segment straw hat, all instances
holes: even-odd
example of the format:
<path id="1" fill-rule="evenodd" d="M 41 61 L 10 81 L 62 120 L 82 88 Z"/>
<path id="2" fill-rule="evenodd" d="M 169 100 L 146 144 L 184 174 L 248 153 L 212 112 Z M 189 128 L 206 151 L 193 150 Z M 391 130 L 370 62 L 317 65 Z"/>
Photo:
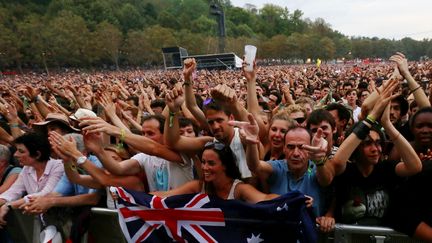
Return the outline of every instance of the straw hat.
<path id="1" fill-rule="evenodd" d="M 67 116 L 65 114 L 59 113 L 49 113 L 45 119 L 45 121 L 43 122 L 34 123 L 33 125 L 38 126 L 45 126 L 50 123 L 56 122 L 64 124 L 67 127 L 72 130 L 76 132 L 80 132 L 80 130 L 76 128 L 75 128 L 71 125 L 69 120 Z"/>

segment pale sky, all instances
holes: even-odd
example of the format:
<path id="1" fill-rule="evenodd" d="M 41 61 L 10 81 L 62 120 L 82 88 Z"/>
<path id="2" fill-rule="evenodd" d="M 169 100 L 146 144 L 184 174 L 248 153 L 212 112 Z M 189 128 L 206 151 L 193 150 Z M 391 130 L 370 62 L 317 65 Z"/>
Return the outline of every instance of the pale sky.
<path id="1" fill-rule="evenodd" d="M 375 37 L 393 39 L 400 39 L 404 37 L 410 37 L 414 39 L 421 40 L 424 38 L 432 39 L 432 0 L 329 0 L 274 0 L 270 1 L 260 0 L 231 0 L 233 6 L 244 7 L 246 3 L 253 4 L 259 9 L 265 4 L 268 3 L 288 8 L 291 13 L 296 9 L 302 10 L 304 16 L 313 20 L 318 17 L 323 18 L 334 29 L 348 36 L 354 36 Z"/>

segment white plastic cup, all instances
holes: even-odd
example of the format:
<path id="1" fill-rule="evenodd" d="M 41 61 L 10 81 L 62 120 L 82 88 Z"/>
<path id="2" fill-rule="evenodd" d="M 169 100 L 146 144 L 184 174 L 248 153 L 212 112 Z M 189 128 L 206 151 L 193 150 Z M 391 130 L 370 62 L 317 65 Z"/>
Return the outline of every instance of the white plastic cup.
<path id="1" fill-rule="evenodd" d="M 253 69 L 253 63 L 255 59 L 257 48 L 256 46 L 250 45 L 245 45 L 245 61 L 247 64 L 245 68 L 246 71 L 252 71 Z"/>

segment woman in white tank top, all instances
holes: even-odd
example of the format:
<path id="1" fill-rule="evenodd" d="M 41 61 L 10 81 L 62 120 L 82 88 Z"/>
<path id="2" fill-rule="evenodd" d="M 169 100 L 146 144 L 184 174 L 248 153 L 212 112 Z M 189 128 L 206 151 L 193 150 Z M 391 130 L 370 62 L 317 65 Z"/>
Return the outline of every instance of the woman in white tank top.
<path id="1" fill-rule="evenodd" d="M 203 193 L 216 196 L 223 199 L 234 199 L 241 200 L 252 203 L 271 199 L 279 196 L 275 194 L 264 194 L 248 184 L 244 183 L 239 179 L 241 176 L 240 172 L 235 162 L 235 156 L 229 146 L 225 146 L 223 143 L 217 142 L 210 142 L 205 145 L 202 157 L 202 162 L 201 167 L 203 175 L 202 179 L 191 181 L 179 187 L 169 191 L 161 192 L 152 192 L 151 194 L 163 197 L 182 194 Z"/>

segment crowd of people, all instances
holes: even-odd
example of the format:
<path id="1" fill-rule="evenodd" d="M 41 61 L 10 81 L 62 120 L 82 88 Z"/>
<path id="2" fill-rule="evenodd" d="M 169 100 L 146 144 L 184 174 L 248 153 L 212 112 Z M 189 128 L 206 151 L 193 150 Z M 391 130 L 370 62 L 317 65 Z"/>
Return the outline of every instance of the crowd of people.
<path id="1" fill-rule="evenodd" d="M 157 71 L 132 70 L 128 71 L 87 73 L 76 70 L 46 75 L 33 73 L 0 77 L 0 226 L 1 242 L 8 242 L 6 216 L 12 207 L 29 214 L 43 214 L 46 221 L 50 221 L 50 212 L 64 208 L 73 218 L 71 241 L 79 242 L 86 226 L 89 208 L 96 205 L 116 209 L 116 197 L 109 189 L 112 185 L 163 197 L 191 193 L 206 193 L 226 200 L 235 199 L 255 204 L 297 190 L 305 195 L 305 202 L 321 233 L 331 233 L 336 223 L 391 227 L 418 239 L 432 242 L 432 198 L 427 192 L 432 181 L 432 110 L 431 106 L 432 94 L 432 62 L 409 62 L 402 53 L 396 53 L 386 62 L 369 64 L 293 65 L 259 67 L 254 64 L 253 70 L 197 70 L 195 59 L 185 59 L 183 70 Z"/>

